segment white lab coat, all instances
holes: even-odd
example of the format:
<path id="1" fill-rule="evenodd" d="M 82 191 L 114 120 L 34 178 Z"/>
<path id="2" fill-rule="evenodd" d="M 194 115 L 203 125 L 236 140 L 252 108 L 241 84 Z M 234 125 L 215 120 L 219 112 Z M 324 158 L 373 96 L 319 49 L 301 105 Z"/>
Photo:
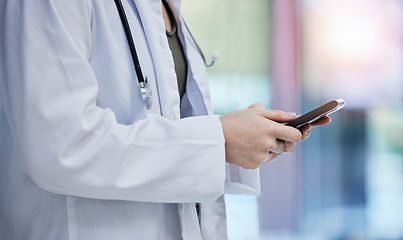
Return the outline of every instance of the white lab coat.
<path id="1" fill-rule="evenodd" d="M 1 105 L 0 114 L 0 240 L 22 239 L 93 240 L 126 239 L 226 239 L 225 209 L 223 196 L 225 183 L 234 191 L 259 192 L 258 171 L 246 171 L 230 165 L 232 175 L 226 176 L 224 137 L 218 116 L 212 115 L 207 78 L 203 60 L 189 32 L 185 27 L 180 12 L 180 0 L 168 1 L 179 24 L 180 34 L 189 65 L 187 91 L 180 110 L 179 98 L 173 61 L 166 37 L 160 0 L 123 0 L 144 75 L 149 78 L 154 97 L 152 110 L 146 110 L 142 101 L 130 53 L 120 19 L 113 0 L 42 0 L 38 1 L 2 0 L 0 6 L 0 95 Z M 199 222 L 194 205 L 195 201 L 201 203 L 201 218 Z"/>

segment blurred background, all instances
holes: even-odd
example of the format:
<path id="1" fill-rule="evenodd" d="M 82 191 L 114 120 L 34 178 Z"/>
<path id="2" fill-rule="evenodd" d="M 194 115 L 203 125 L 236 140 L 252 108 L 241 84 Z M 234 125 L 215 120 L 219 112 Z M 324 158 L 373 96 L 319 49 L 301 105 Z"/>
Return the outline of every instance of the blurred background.
<path id="1" fill-rule="evenodd" d="M 268 108 L 302 113 L 333 99 L 344 98 L 347 104 L 343 110 L 332 115 L 332 124 L 323 127 L 315 128 L 309 140 L 299 144 L 296 152 L 281 156 L 277 161 L 261 166 L 262 193 L 258 196 L 227 195 L 228 230 L 230 239 L 365 239 L 388 240 L 403 239 L 403 1 L 398 0 L 210 0 L 196 1 L 184 0 L 183 11 L 208 62 L 212 51 L 219 51 L 221 56 L 214 67 L 208 69 L 215 112 L 221 114 L 244 108 L 255 102 L 261 102 Z"/>

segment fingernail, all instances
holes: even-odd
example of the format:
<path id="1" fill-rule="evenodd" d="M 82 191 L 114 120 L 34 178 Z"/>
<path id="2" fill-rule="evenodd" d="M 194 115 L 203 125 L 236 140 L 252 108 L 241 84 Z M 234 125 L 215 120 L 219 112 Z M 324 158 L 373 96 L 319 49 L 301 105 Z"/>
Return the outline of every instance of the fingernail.
<path id="1" fill-rule="evenodd" d="M 296 116 L 296 113 L 294 112 L 289 112 L 285 114 L 289 115 L 288 116 L 292 117 Z"/>
<path id="2" fill-rule="evenodd" d="M 308 128 L 307 132 L 311 132 L 312 128 L 311 124 L 310 126 L 309 124 L 309 130 Z"/>

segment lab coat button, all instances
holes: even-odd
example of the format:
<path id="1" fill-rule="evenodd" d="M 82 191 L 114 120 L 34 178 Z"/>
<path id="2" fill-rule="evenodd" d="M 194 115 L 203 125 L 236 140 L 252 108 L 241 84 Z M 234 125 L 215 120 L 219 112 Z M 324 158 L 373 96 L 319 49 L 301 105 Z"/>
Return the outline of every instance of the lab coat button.
<path id="1" fill-rule="evenodd" d="M 168 45 L 167 47 L 167 42 L 166 38 L 165 38 L 162 36 L 161 35 L 159 39 L 160 45 L 163 49 L 167 49 Z"/>

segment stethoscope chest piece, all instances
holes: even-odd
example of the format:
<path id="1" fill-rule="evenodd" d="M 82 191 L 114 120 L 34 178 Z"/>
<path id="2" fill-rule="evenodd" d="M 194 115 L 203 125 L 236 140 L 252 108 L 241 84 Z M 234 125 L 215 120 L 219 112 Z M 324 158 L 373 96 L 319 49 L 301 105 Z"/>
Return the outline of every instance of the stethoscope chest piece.
<path id="1" fill-rule="evenodd" d="M 123 5 L 120 0 L 114 0 L 122 23 L 131 54 L 135 70 L 140 87 L 142 99 L 145 103 L 145 107 L 149 110 L 152 106 L 152 91 L 149 85 L 148 77 L 143 77 L 143 75 L 138 58 L 138 57 L 128 21 L 127 20 Z M 192 34 L 185 21 L 185 25 L 188 30 L 198 49 L 207 67 L 211 67 L 218 58 L 220 53 L 214 52 L 212 56 L 212 60 L 211 64 L 207 64 L 203 54 Z"/>
<path id="2" fill-rule="evenodd" d="M 147 77 L 143 77 L 143 75 L 138 58 L 138 57 L 135 46 L 132 36 L 129 24 L 127 20 L 125 12 L 122 4 L 120 0 L 115 0 L 115 2 L 125 33 L 128 43 L 132 57 L 133 62 L 135 70 L 140 87 L 142 100 L 144 101 L 145 105 L 145 106 L 148 110 L 151 109 L 152 105 L 152 91 L 149 85 L 149 82 Z"/>
<path id="3" fill-rule="evenodd" d="M 149 78 L 145 77 L 144 81 L 140 82 L 140 87 L 142 99 L 144 101 L 146 109 L 151 109 L 152 105 L 152 91 L 149 85 L 148 79 Z"/>

